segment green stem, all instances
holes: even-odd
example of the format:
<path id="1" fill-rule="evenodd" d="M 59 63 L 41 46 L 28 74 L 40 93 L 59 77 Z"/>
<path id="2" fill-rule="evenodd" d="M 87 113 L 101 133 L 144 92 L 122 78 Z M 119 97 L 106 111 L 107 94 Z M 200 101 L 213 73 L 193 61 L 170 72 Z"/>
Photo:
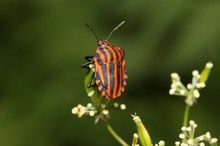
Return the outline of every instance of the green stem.
<path id="1" fill-rule="evenodd" d="M 189 115 L 190 107 L 187 103 L 186 105 L 183 119 L 183 126 L 185 126 L 186 128 L 188 121 Z"/>
<path id="2" fill-rule="evenodd" d="M 107 121 L 105 121 L 106 125 L 107 128 L 111 135 L 123 146 L 129 146 L 118 134 L 114 131 Z"/>

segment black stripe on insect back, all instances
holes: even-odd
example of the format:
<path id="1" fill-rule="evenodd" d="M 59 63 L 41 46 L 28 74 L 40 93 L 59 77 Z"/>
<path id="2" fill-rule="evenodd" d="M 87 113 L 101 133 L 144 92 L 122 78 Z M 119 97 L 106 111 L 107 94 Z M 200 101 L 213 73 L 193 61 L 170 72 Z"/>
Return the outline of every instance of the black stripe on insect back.
<path id="1" fill-rule="evenodd" d="M 108 82 L 108 77 L 107 68 L 105 64 L 104 64 L 102 65 L 101 66 L 102 70 L 102 74 L 104 78 L 104 82 L 103 85 L 104 83 L 104 88 L 107 89 L 109 83 Z"/>
<path id="2" fill-rule="evenodd" d="M 110 56 L 110 61 L 112 61 L 116 58 L 114 58 L 112 50 L 107 46 L 103 47 L 107 50 Z"/>
<path id="3" fill-rule="evenodd" d="M 107 69 L 105 64 L 103 64 L 102 66 L 101 64 L 102 72 L 102 76 L 104 77 L 104 81 L 103 85 L 106 90 L 108 86 L 108 80 Z"/>
<path id="4" fill-rule="evenodd" d="M 107 61 L 107 55 L 103 48 L 100 46 L 98 46 L 98 50 L 104 55 L 105 61 L 106 63 Z M 101 60 L 100 55 L 98 59 L 99 60 Z M 102 63 L 103 65 L 103 62 Z M 99 64 L 100 64 L 100 63 L 99 62 Z"/>
<path id="5" fill-rule="evenodd" d="M 119 54 L 120 56 L 119 52 L 120 53 L 115 46 L 110 46 L 114 52 L 116 56 L 116 60 L 120 59 L 119 58 Z"/>
<path id="6" fill-rule="evenodd" d="M 120 87 L 122 83 L 120 82 L 122 82 L 121 79 L 121 62 L 117 61 L 116 63 L 117 67 L 117 86 L 116 95 L 118 95 L 120 91 L 119 92 L 120 88 Z"/>
<path id="7" fill-rule="evenodd" d="M 101 70 L 95 72 L 99 72 L 99 76 L 102 76 L 104 78 L 103 85 L 106 90 L 107 85 L 108 85 L 107 70 L 106 66 L 102 61 L 100 57 L 100 55 L 101 54 L 97 53 L 95 55 L 97 61 L 101 68 Z M 98 78 L 101 80 L 101 77 Z"/>
<path id="8" fill-rule="evenodd" d="M 114 93 L 114 87 L 115 83 L 114 85 L 115 78 L 114 80 L 115 75 L 114 77 L 114 73 L 115 69 L 114 71 L 115 65 L 114 67 L 114 62 L 110 62 L 109 64 L 110 76 L 110 80 L 109 85 L 110 83 L 109 87 L 110 85 L 110 96 L 112 97 Z"/>

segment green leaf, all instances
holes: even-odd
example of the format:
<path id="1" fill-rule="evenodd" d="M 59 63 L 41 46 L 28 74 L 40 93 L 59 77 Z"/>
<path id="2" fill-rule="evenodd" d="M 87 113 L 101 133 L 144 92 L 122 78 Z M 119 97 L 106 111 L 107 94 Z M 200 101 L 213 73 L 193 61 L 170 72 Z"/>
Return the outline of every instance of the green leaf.
<path id="1" fill-rule="evenodd" d="M 92 68 L 90 69 L 89 69 L 84 79 L 84 87 L 86 91 L 88 96 L 91 97 L 91 100 L 94 105 L 98 107 L 100 107 L 101 103 L 101 101 L 102 97 L 100 92 L 98 90 L 97 86 L 95 82 L 95 76 L 92 80 L 91 87 L 88 87 L 88 84 L 91 78 L 95 72 L 95 70 L 96 69 Z"/>
<path id="2" fill-rule="evenodd" d="M 94 95 L 95 88 L 97 88 L 95 85 L 95 78 L 93 78 L 91 85 L 93 86 L 89 87 L 88 88 L 88 84 L 90 80 L 94 73 L 94 68 L 90 68 L 92 69 L 89 69 L 84 79 L 84 87 L 89 97 L 93 97 Z"/>

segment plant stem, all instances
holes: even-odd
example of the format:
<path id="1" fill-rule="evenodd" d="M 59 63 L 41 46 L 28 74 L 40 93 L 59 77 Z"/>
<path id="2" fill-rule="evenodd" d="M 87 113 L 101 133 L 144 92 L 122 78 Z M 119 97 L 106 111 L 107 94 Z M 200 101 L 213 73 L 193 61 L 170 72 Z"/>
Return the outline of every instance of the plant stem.
<path id="1" fill-rule="evenodd" d="M 114 131 L 107 121 L 105 121 L 106 125 L 107 128 L 111 135 L 123 146 L 129 146 L 118 134 Z"/>
<path id="2" fill-rule="evenodd" d="M 183 126 L 185 126 L 186 128 L 188 121 L 189 115 L 190 107 L 187 103 L 186 105 L 183 119 Z"/>

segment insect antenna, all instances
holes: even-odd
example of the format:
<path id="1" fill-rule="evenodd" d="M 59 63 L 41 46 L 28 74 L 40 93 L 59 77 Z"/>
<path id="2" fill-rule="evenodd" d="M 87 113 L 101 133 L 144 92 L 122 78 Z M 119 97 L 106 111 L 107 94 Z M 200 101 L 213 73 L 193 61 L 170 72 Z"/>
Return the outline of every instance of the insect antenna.
<path id="1" fill-rule="evenodd" d="M 99 40 L 95 32 L 92 28 L 92 26 L 91 28 L 88 24 L 84 23 L 86 27 L 90 29 L 94 35 L 97 40 Z"/>
<path id="2" fill-rule="evenodd" d="M 106 40 L 108 40 L 115 30 L 116 30 L 126 22 L 124 21 L 122 21 L 119 25 L 114 28 L 109 35 Z"/>

